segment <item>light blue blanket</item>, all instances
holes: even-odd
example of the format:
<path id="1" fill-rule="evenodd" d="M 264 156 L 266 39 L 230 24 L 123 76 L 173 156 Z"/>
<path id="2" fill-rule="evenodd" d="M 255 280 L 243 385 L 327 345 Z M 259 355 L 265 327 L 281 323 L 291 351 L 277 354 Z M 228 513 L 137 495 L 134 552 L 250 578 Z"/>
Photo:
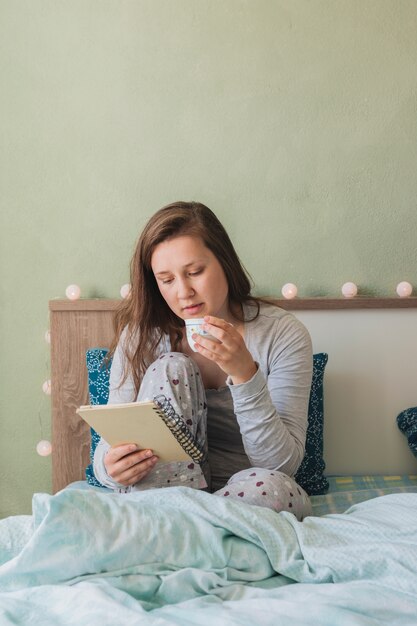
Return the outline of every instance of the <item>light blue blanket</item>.
<path id="1" fill-rule="evenodd" d="M 129 624 L 176 625 L 309 625 L 332 626 L 417 624 L 417 494 L 398 494 L 381 497 L 353 506 L 347 513 L 308 518 L 301 523 L 290 513 L 279 513 L 185 488 L 178 487 L 119 495 L 84 490 L 65 490 L 54 496 L 36 494 L 33 501 L 33 516 L 13 517 L 0 521 L 0 625 L 37 624 L 44 626 L 123 626 Z"/>

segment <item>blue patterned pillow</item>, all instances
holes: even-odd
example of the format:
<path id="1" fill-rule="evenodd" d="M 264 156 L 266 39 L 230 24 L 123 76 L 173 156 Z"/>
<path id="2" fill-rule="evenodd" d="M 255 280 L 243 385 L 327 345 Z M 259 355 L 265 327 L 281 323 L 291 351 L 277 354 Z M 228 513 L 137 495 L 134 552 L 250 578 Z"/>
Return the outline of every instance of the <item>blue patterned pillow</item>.
<path id="1" fill-rule="evenodd" d="M 107 363 L 104 359 L 108 352 L 108 349 L 99 348 L 96 348 L 86 351 L 86 360 L 88 375 L 89 400 L 91 405 L 107 404 L 109 393 L 109 375 L 111 362 Z M 96 478 L 93 469 L 93 463 L 94 453 L 100 437 L 96 431 L 91 428 L 90 463 L 86 469 L 86 479 L 89 484 L 97 487 L 104 487 Z"/>
<path id="2" fill-rule="evenodd" d="M 329 484 L 323 474 L 325 467 L 323 456 L 323 424 L 324 420 L 323 407 L 323 387 L 324 373 L 328 358 L 327 353 L 318 353 L 313 356 L 313 373 L 312 384 L 309 402 L 305 455 L 300 467 L 295 477 L 296 481 L 306 490 L 309 495 L 323 494 L 328 490 Z M 102 361 L 109 351 L 101 348 L 95 348 L 87 351 L 86 355 L 90 404 L 106 404 L 109 396 L 109 380 L 110 364 Z M 86 478 L 88 483 L 95 486 L 104 487 L 95 477 L 92 465 L 95 449 L 101 437 L 91 428 L 90 464 L 86 470 Z"/>
<path id="3" fill-rule="evenodd" d="M 401 412 L 397 417 L 397 424 L 401 432 L 407 437 L 408 445 L 413 454 L 417 457 L 417 407 L 411 407 Z"/>
<path id="4" fill-rule="evenodd" d="M 302 488 L 310 495 L 317 495 L 326 493 L 330 485 L 324 475 L 325 465 L 323 454 L 323 438 L 324 416 L 323 387 L 325 369 L 329 356 L 325 353 L 319 353 L 313 355 L 313 373 L 308 412 L 308 422 L 306 438 L 305 453 L 303 460 L 294 478 Z"/>

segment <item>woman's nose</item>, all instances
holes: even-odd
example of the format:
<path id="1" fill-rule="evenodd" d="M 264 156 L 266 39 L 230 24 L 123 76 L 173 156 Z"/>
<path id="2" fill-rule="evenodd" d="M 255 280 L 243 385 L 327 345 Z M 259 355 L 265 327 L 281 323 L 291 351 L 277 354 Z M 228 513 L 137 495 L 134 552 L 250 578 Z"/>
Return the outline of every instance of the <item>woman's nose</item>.
<path id="1" fill-rule="evenodd" d="M 179 298 L 182 299 L 192 296 L 194 294 L 194 290 L 187 280 L 182 280 L 178 281 L 178 289 L 177 293 Z"/>

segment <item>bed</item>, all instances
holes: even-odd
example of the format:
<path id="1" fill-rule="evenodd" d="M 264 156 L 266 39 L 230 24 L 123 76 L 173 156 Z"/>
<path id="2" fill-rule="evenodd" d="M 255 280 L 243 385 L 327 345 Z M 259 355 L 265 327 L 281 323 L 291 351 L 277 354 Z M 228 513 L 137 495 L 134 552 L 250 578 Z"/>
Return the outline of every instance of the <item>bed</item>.
<path id="1" fill-rule="evenodd" d="M 34 494 L 32 516 L 16 516 L 0 521 L 0 624 L 116 624 L 318 624 L 322 625 L 417 624 L 417 463 L 411 444 L 397 426 L 396 417 L 415 404 L 417 299 L 356 298 L 351 300 L 309 299 L 277 302 L 292 311 L 309 327 L 315 352 L 329 354 L 324 387 L 324 473 L 327 491 L 312 496 L 314 514 L 300 524 L 291 513 L 276 514 L 269 510 L 218 498 L 206 493 L 179 487 L 118 496 L 86 482 L 85 473 L 90 461 L 90 431 L 74 412 L 78 405 L 88 403 L 89 393 L 85 354 L 88 349 L 108 347 L 112 333 L 112 316 L 117 300 L 50 301 L 53 452 L 53 494 Z M 407 427 L 416 412 L 406 412 Z"/>

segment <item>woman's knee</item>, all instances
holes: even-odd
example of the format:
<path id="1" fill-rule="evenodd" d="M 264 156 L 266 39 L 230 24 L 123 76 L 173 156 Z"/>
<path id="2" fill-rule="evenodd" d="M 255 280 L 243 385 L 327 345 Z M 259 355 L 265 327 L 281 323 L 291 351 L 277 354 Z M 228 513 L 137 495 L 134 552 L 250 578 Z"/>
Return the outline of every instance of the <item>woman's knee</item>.
<path id="1" fill-rule="evenodd" d="M 170 372 L 171 370 L 180 371 L 180 370 L 192 372 L 193 373 L 198 371 L 198 367 L 189 356 L 179 352 L 169 352 L 161 355 L 147 368 L 146 375 L 148 372 L 165 371 Z"/>
<path id="2" fill-rule="evenodd" d="M 286 511 L 293 513 L 300 521 L 312 512 L 310 501 L 305 491 L 291 478 L 279 471 L 260 468 L 251 468 L 234 474 L 223 488 L 215 493 L 218 495 L 242 500 L 248 503 L 269 508 L 277 512 Z"/>
<path id="3" fill-rule="evenodd" d="M 137 400 L 142 401 L 155 399 L 162 402 L 168 401 L 175 411 L 183 420 L 200 443 L 206 444 L 206 411 L 207 407 L 204 387 L 198 367 L 191 358 L 181 353 L 175 352 L 170 352 L 162 355 L 149 366 L 142 381 Z"/>
<path id="4" fill-rule="evenodd" d="M 147 369 L 143 378 L 139 395 L 137 400 L 142 400 L 144 395 L 148 395 L 151 389 L 153 394 L 163 393 L 167 386 L 174 390 L 177 388 L 189 389 L 191 393 L 195 387 L 195 381 L 198 381 L 201 376 L 197 366 L 188 356 L 177 352 L 170 352 L 162 355 L 155 360 Z"/>

